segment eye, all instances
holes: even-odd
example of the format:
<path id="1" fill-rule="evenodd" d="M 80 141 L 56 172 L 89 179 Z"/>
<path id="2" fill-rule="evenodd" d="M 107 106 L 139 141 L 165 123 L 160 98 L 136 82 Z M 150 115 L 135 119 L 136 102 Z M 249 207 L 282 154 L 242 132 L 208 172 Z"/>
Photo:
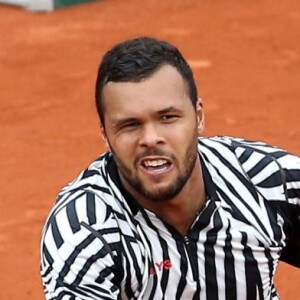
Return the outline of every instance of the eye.
<path id="1" fill-rule="evenodd" d="M 132 129 L 136 128 L 140 125 L 139 122 L 135 121 L 131 121 L 133 122 L 128 122 L 121 125 L 120 128 L 121 129 Z"/>
<path id="2" fill-rule="evenodd" d="M 167 122 L 176 121 L 174 120 L 178 119 L 178 115 L 173 114 L 169 114 L 167 115 L 163 115 L 159 118 L 163 121 Z"/>
<path id="3" fill-rule="evenodd" d="M 137 127 L 141 124 L 138 122 L 132 122 L 130 123 L 126 126 L 133 127 Z"/>

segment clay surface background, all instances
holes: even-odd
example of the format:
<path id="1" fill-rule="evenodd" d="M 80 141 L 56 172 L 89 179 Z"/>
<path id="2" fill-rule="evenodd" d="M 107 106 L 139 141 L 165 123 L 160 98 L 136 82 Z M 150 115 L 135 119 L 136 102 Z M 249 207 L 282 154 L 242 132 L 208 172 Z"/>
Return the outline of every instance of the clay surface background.
<path id="1" fill-rule="evenodd" d="M 60 188 L 72 179 L 104 150 L 100 134 L 94 102 L 94 85 L 98 64 L 105 51 L 123 39 L 140 35 L 148 35 L 168 40 L 178 46 L 189 61 L 195 73 L 200 95 L 203 99 L 206 113 L 206 135 L 232 135 L 267 141 L 300 155 L 299 97 L 300 93 L 300 56 L 299 52 L 300 12 L 300 1 L 254 0 L 250 1 L 226 0 L 203 1 L 181 0 L 110 0 L 64 8 L 51 13 L 32 13 L 17 7 L 0 5 L 0 156 L 1 189 L 0 195 L 0 300 L 43 299 L 39 270 L 39 243 L 42 226 Z M 299 299 L 300 270 L 281 264 L 276 279 L 278 289 L 283 300 Z"/>

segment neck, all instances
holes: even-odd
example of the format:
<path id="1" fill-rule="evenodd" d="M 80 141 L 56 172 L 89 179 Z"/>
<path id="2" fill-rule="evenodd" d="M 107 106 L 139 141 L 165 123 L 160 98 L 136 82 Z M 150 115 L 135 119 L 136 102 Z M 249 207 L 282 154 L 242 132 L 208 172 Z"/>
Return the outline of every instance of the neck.
<path id="1" fill-rule="evenodd" d="M 201 166 L 200 161 L 198 157 L 190 178 L 189 179 L 181 191 L 173 198 L 164 202 L 155 202 L 147 199 L 131 189 L 128 190 L 135 198 L 137 202 L 147 209 L 155 213 L 159 216 L 166 222 L 175 227 L 182 236 L 186 235 L 196 216 L 203 207 L 206 198 Z"/>

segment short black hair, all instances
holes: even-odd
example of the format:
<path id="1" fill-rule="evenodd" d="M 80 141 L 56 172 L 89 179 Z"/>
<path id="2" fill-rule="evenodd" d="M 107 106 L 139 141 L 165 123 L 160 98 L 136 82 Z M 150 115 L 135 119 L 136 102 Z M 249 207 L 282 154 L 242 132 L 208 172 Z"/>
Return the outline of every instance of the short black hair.
<path id="1" fill-rule="evenodd" d="M 176 68 L 186 82 L 190 98 L 194 106 L 196 107 L 197 99 L 197 90 L 192 70 L 180 52 L 176 47 L 165 41 L 149 37 L 140 37 L 133 39 L 127 40 L 116 45 L 109 51 L 105 54 L 99 67 L 96 85 L 96 89 L 95 94 L 97 111 L 101 122 L 104 127 L 104 110 L 102 98 L 102 91 L 106 83 L 111 82 L 138 82 L 149 77 L 163 65 L 170 65 Z"/>

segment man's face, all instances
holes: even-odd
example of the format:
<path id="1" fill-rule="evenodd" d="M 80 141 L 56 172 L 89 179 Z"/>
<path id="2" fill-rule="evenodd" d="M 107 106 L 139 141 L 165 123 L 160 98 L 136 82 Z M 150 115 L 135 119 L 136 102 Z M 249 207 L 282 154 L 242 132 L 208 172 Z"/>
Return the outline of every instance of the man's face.
<path id="1" fill-rule="evenodd" d="M 197 140 L 197 114 L 189 97 L 186 84 L 180 74 L 174 67 L 167 65 L 161 68 L 150 77 L 140 82 L 110 82 L 103 88 L 103 102 L 105 121 L 104 135 L 112 152 L 120 174 L 121 179 L 125 187 L 135 196 L 154 201 L 164 201 L 169 200 L 179 193 L 189 178 L 194 168 L 197 156 L 196 146 Z M 197 111 L 201 111 L 201 107 L 197 104 Z"/>

